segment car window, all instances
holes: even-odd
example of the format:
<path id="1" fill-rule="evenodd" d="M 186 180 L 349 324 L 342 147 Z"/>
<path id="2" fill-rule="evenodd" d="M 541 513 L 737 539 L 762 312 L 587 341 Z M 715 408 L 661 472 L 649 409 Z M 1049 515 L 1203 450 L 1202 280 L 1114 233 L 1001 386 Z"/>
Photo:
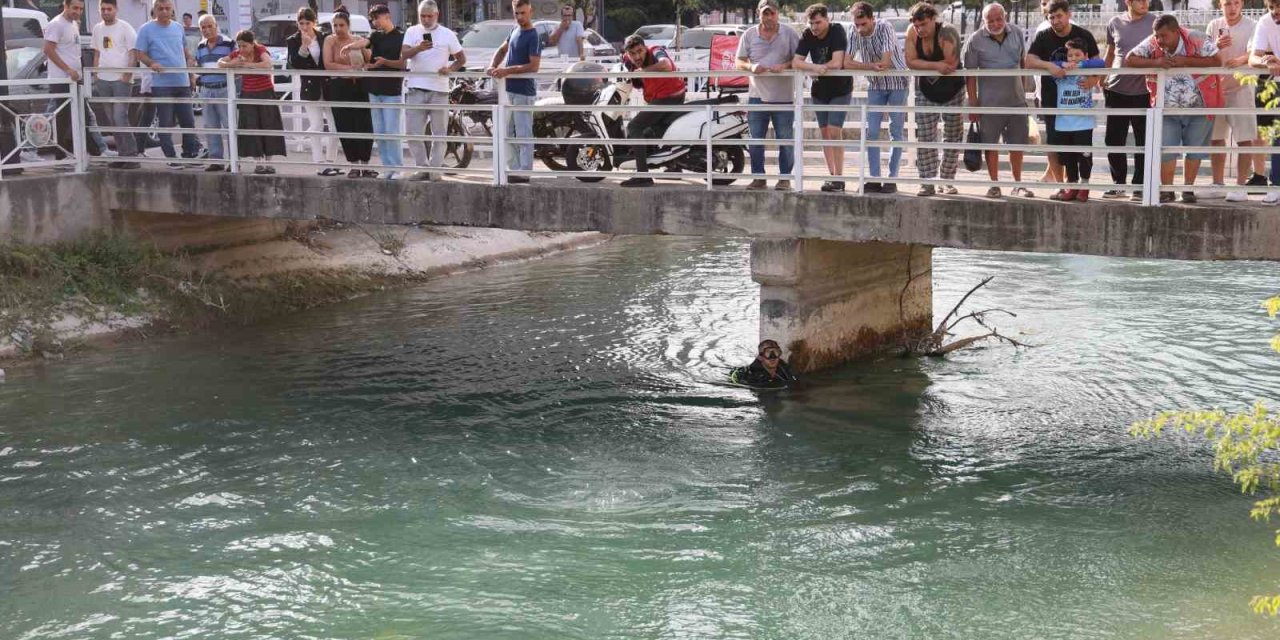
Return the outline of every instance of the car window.
<path id="1" fill-rule="evenodd" d="M 461 41 L 462 47 L 496 49 L 506 41 L 513 28 L 511 24 L 481 24 L 474 25 L 462 36 Z"/>
<path id="2" fill-rule="evenodd" d="M 29 38 L 43 39 L 42 29 L 38 20 L 27 18 L 4 18 L 3 23 L 4 36 L 6 41 L 10 41 Z"/>
<path id="3" fill-rule="evenodd" d="M 12 79 L 18 79 L 23 78 L 22 70 L 27 67 L 42 54 L 42 48 L 33 46 L 22 46 L 24 47 L 11 48 L 6 51 L 6 64 L 8 77 Z"/>
<path id="4" fill-rule="evenodd" d="M 709 30 L 691 30 L 685 32 L 681 39 L 681 49 L 703 49 L 710 50 L 713 36 L 717 34 Z"/>
<path id="5" fill-rule="evenodd" d="M 595 31 L 588 31 L 586 35 L 586 39 L 589 45 L 594 46 L 600 46 L 608 43 Z"/>
<path id="6" fill-rule="evenodd" d="M 279 20 L 273 21 L 259 20 L 252 29 L 256 41 L 264 46 L 273 47 L 285 47 L 287 38 L 298 31 L 296 22 Z"/>
<path id="7" fill-rule="evenodd" d="M 638 35 L 647 40 L 669 40 L 674 38 L 674 28 L 668 25 L 666 26 L 653 26 L 643 27 L 634 32 Z"/>

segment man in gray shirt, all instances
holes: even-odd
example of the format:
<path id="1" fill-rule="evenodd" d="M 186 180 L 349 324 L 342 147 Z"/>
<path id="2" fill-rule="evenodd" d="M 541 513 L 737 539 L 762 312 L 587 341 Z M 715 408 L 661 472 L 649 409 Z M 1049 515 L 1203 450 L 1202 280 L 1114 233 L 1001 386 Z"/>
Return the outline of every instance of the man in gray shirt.
<path id="1" fill-rule="evenodd" d="M 760 0 L 758 4 L 759 24 L 748 29 L 739 40 L 735 65 L 736 69 L 751 72 L 748 104 L 793 105 L 792 80 L 790 75 L 779 75 L 789 69 L 799 42 L 799 36 L 794 29 L 781 28 L 777 0 Z M 789 110 L 747 112 L 751 139 L 764 139 L 772 122 L 776 140 L 792 140 L 794 131 L 794 111 Z M 790 143 L 778 146 L 780 176 L 790 176 L 793 167 L 794 149 Z M 757 144 L 748 146 L 752 173 L 758 175 L 765 173 L 764 163 L 765 147 Z M 767 187 L 766 179 L 756 178 L 748 185 L 748 189 L 763 189 Z M 780 179 L 776 186 L 777 191 L 791 189 L 790 179 Z"/>
<path id="2" fill-rule="evenodd" d="M 985 6 L 982 13 L 984 26 L 969 36 L 964 47 L 963 60 L 965 69 L 1017 69 L 1022 67 L 1026 52 L 1024 36 L 1019 28 L 1008 22 L 1004 8 L 995 2 Z M 1026 108 L 1026 94 L 1022 77 L 970 77 L 965 78 L 970 106 Z M 1002 114 L 970 114 L 970 121 L 979 123 L 982 144 L 1027 144 L 1029 137 L 1028 116 L 1024 113 Z M 997 151 L 985 151 L 985 159 L 990 179 L 994 182 L 999 180 L 999 160 Z M 1023 151 L 1009 151 L 1009 161 L 1014 181 L 1021 182 Z M 1013 196 L 1034 197 L 1031 191 L 1023 187 L 1015 187 L 1012 192 Z M 993 199 L 1001 197 L 1001 188 L 993 185 L 985 194 Z"/>
<path id="3" fill-rule="evenodd" d="M 560 56 L 585 60 L 585 52 L 584 48 L 585 30 L 581 22 L 574 20 L 574 9 L 572 5 L 563 5 L 561 9 L 561 20 L 558 26 L 549 36 L 548 43 L 556 47 Z"/>
<path id="4" fill-rule="evenodd" d="M 1107 68 L 1122 68 L 1126 55 L 1138 44 L 1152 37 L 1156 16 L 1148 12 L 1149 0 L 1125 0 L 1127 11 L 1112 18 L 1107 25 L 1104 59 Z M 1108 77 L 1104 89 L 1105 107 L 1115 109 L 1145 109 L 1150 107 L 1150 95 L 1143 75 L 1118 75 Z M 1145 144 L 1146 118 L 1140 115 L 1113 115 L 1106 118 L 1105 144 L 1110 147 L 1127 146 L 1128 132 L 1132 129 L 1136 145 Z M 1125 186 L 1128 173 L 1127 156 L 1123 153 L 1108 153 L 1108 160 L 1113 184 Z M 1144 154 L 1136 154 L 1132 185 L 1143 185 L 1144 173 Z M 1142 200 L 1141 191 L 1135 191 L 1130 194 L 1118 189 L 1105 191 L 1103 197 L 1115 199 L 1128 197 L 1136 203 Z"/>

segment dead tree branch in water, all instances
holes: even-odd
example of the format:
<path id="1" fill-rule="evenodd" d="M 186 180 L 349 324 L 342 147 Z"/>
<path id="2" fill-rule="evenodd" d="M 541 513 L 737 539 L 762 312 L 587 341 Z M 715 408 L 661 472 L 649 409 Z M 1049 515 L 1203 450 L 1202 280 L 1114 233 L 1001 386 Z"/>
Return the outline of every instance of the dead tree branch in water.
<path id="1" fill-rule="evenodd" d="M 1011 317 L 1018 317 L 1015 313 L 999 308 L 989 308 L 971 312 L 961 315 L 960 310 L 969 298 L 978 290 L 991 282 L 995 276 L 988 276 L 969 290 L 937 325 L 934 331 L 916 344 L 911 344 L 905 330 L 906 323 L 904 298 L 908 288 L 913 280 L 929 270 L 919 274 L 912 274 L 910 270 L 910 258 L 908 258 L 908 279 L 899 296 L 900 321 L 903 326 L 903 341 L 904 355 L 920 355 L 940 357 L 988 339 L 994 339 L 1005 342 L 1017 347 L 1027 347 L 1031 346 L 1004 335 L 988 323 L 990 314 L 1002 314 Z M 988 333 L 957 339 L 947 343 L 947 339 L 954 336 L 953 330 L 965 320 L 972 320 L 985 329 Z"/>

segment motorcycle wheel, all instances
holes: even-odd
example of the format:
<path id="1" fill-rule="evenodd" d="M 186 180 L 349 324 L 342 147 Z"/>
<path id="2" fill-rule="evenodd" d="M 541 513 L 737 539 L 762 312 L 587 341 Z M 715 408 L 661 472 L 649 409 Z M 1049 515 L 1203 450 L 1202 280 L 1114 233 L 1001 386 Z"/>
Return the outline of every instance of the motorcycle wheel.
<path id="1" fill-rule="evenodd" d="M 564 171 L 569 169 L 566 159 L 568 155 L 568 145 L 543 144 L 535 146 L 535 154 L 547 168 L 553 171 Z M 545 137 L 562 138 L 568 138 L 574 133 L 574 129 L 570 124 L 562 123 L 548 128 Z M 544 137 L 536 133 L 540 137 Z"/>
<path id="2" fill-rule="evenodd" d="M 444 165 L 447 168 L 463 169 L 468 167 L 472 159 L 474 151 L 474 145 L 470 143 L 458 142 L 449 142 L 446 146 Z M 468 135 L 459 117 L 452 117 L 449 122 L 447 133 L 451 136 L 464 136 Z"/>
<path id="3" fill-rule="evenodd" d="M 569 170 L 574 171 L 611 171 L 612 167 L 607 149 L 601 144 L 588 144 L 578 145 L 565 145 L 565 154 Z M 577 176 L 577 179 L 583 182 L 592 183 L 604 180 L 604 176 Z"/>
<path id="4" fill-rule="evenodd" d="M 712 169 L 713 173 L 728 174 L 741 174 L 745 161 L 745 153 L 742 146 L 730 146 L 728 147 L 718 147 L 715 151 L 712 158 L 713 165 Z M 712 178 L 712 184 L 718 186 L 726 186 L 735 182 L 737 178 Z"/>

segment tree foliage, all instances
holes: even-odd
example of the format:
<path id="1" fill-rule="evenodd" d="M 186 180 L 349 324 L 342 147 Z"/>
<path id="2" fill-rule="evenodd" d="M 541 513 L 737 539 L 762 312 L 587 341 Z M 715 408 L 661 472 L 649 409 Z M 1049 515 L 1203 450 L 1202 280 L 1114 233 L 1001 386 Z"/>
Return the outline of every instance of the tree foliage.
<path id="1" fill-rule="evenodd" d="M 1142 438 L 1155 438 L 1168 431 L 1180 431 L 1200 436 L 1214 443 L 1214 470 L 1229 474 L 1244 494 L 1258 496 L 1249 513 L 1254 520 L 1270 522 L 1272 515 L 1280 515 L 1280 415 L 1268 409 L 1263 402 L 1258 401 L 1248 411 L 1229 413 L 1221 409 L 1168 411 L 1160 413 L 1156 417 L 1133 424 L 1130 429 L 1131 436 Z M 1274 616 L 1280 615 L 1280 594 L 1253 596 L 1250 604 L 1256 613 Z M 1280 311 L 1280 295 L 1264 301 L 1263 306 L 1272 320 Z M 1269 341 L 1273 350 L 1280 351 L 1280 332 Z M 1275 544 L 1280 547 L 1280 530 L 1276 530 Z"/>

